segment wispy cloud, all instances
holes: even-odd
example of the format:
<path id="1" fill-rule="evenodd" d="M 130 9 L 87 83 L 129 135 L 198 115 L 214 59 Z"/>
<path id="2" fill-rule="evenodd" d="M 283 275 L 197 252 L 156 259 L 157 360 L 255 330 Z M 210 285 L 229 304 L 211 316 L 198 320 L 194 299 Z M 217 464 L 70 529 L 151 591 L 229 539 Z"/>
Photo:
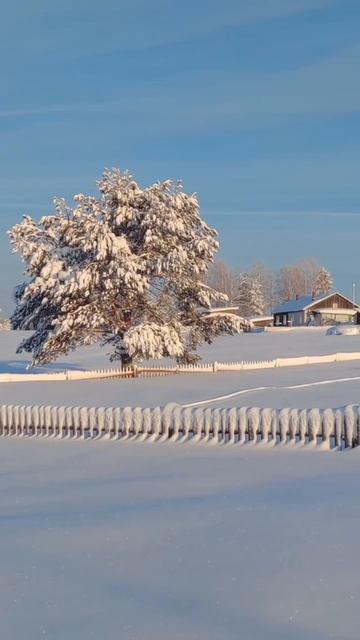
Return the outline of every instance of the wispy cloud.
<path id="1" fill-rule="evenodd" d="M 235 126 L 238 130 L 279 124 L 281 119 L 313 115 L 325 115 L 348 114 L 360 111 L 360 86 L 358 82 L 358 71 L 360 63 L 360 45 L 346 48 L 327 58 L 294 71 L 271 73 L 251 73 L 241 70 L 234 72 L 205 70 L 197 75 L 189 73 L 187 79 L 171 78 L 161 79 L 149 86 L 134 87 L 122 97 L 109 101 L 43 105 L 10 109 L 0 109 L 0 119 L 23 119 L 42 116 L 72 115 L 76 117 L 86 114 L 106 114 L 123 117 L 126 121 L 135 123 L 137 127 L 131 130 L 131 135 L 142 135 L 147 131 L 181 131 L 197 127 L 202 129 L 217 123 L 223 127 Z"/>
<path id="2" fill-rule="evenodd" d="M 18 187 L 20 182 L 22 188 L 39 188 L 60 185 L 70 186 L 74 184 L 79 184 L 79 182 L 87 182 L 95 179 L 94 177 L 82 175 L 61 175 L 48 176 L 34 176 L 28 175 L 24 178 L 14 177 L 6 177 L 2 176 L 0 179 L 0 189 L 13 189 Z"/>
<path id="3" fill-rule="evenodd" d="M 0 211 L 14 211 L 12 210 L 21 211 L 28 211 L 33 209 L 40 210 L 44 210 L 49 208 L 43 205 L 39 205 L 34 202 L 33 203 L 17 202 L 12 202 L 14 201 L 8 202 L 0 200 Z"/>
<path id="4" fill-rule="evenodd" d="M 135 10 L 130 14 L 134 19 L 134 25 L 131 19 L 129 24 L 121 24 L 122 34 L 113 41 L 107 25 L 108 37 L 103 39 L 95 37 L 93 41 L 94 53 L 104 53 L 145 50 L 156 47 L 170 47 L 193 38 L 200 39 L 222 31 L 230 27 L 234 28 L 245 24 L 269 21 L 309 11 L 317 11 L 336 4 L 339 0 L 262 0 L 226 0 L 220 3 L 216 0 L 210 0 L 195 3 L 191 0 L 183 0 L 180 12 L 169 12 L 169 6 L 167 2 L 161 2 L 160 19 L 154 23 L 143 33 L 141 38 L 136 37 L 138 17 L 139 13 Z M 137 0 L 136 4 L 138 8 L 142 7 L 142 16 L 146 17 L 149 10 L 148 0 Z M 99 34 L 102 30 L 101 20 L 96 12 L 94 20 L 90 22 Z M 176 21 L 176 29 L 173 29 L 174 17 Z"/>
<path id="5" fill-rule="evenodd" d="M 292 216 L 309 218 L 313 217 L 328 218 L 338 218 L 340 219 L 344 217 L 349 218 L 353 217 L 358 218 L 360 217 L 360 207 L 358 211 L 305 211 L 299 210 L 277 211 L 248 211 L 236 210 L 230 211 L 206 209 L 206 217 L 253 217 L 265 217 L 287 218 Z"/>
<path id="6" fill-rule="evenodd" d="M 35 116 L 41 116 L 55 114 L 77 113 L 86 110 L 90 110 L 88 105 L 73 104 L 67 105 L 63 105 L 52 105 L 24 108 L 4 109 L 0 109 L 0 118 L 25 118 Z"/>
<path id="7" fill-rule="evenodd" d="M 101 53 L 133 51 L 145 50 L 152 47 L 167 46 L 185 41 L 190 38 L 200 38 L 222 30 L 226 28 L 255 22 L 272 20 L 306 11 L 317 11 L 336 4 L 339 0 L 224 0 L 220 2 L 216 0 L 183 0 L 181 4 L 175 5 L 167 0 L 157 0 L 151 4 L 148 0 L 123 0 L 110 2 L 107 10 L 99 12 L 98 5 L 84 0 L 79 0 L 75 3 L 70 0 L 64 0 L 58 4 L 40 1 L 23 6 L 20 14 L 17 6 L 9 4 L 2 9 L 2 20 L 0 24 L 0 47 L 7 51 L 14 41 L 27 42 L 29 30 L 40 26 L 42 37 L 34 39 L 29 43 L 28 56 L 49 53 L 56 56 L 62 42 L 74 42 L 76 46 L 60 47 L 62 58 L 67 60 L 84 55 L 89 56 Z M 51 30 L 45 25 L 52 25 Z"/>

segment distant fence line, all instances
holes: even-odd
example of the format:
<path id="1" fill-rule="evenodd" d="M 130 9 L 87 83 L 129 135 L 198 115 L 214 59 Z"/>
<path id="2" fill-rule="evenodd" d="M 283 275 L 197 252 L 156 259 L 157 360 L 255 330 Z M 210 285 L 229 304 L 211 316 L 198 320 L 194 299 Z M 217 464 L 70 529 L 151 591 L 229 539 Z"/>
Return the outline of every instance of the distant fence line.
<path id="1" fill-rule="evenodd" d="M 59 372 L 33 373 L 0 373 L 0 382 L 41 382 L 83 380 L 111 378 L 130 378 L 160 376 L 184 373 L 208 373 L 270 369 L 280 367 L 287 367 L 360 360 L 360 352 L 342 352 L 328 355 L 302 356 L 256 361 L 245 361 L 201 363 L 196 365 L 169 365 L 135 366 L 124 368 L 112 368 L 83 371 L 79 370 L 68 370 Z"/>
<path id="2" fill-rule="evenodd" d="M 285 408 L 278 410 L 266 408 L 187 408 L 174 404 L 169 404 L 164 407 L 146 408 L 134 407 L 116 408 L 33 406 L 0 405 L 0 436 L 39 436 L 64 438 L 93 439 L 104 438 L 117 440 L 158 441 L 183 442 L 187 441 L 214 444 L 234 444 L 281 445 L 290 444 L 329 449 L 341 449 L 358 446 L 360 442 L 360 405 L 352 405 L 336 409 L 295 409 Z"/>

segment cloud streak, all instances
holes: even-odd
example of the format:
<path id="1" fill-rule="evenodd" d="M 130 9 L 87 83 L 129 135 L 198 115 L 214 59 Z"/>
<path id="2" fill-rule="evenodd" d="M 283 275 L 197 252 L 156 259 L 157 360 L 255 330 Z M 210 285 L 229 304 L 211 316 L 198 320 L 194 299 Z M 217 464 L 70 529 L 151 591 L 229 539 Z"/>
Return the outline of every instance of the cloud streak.
<path id="1" fill-rule="evenodd" d="M 220 218 L 224 216 L 227 217 L 269 217 L 286 218 L 294 216 L 306 217 L 335 218 L 340 218 L 344 217 L 351 218 L 360 218 L 360 207 L 358 211 L 340 211 L 336 212 L 326 211 L 304 211 L 298 210 L 280 211 L 241 211 L 243 210 L 235 211 L 217 210 L 217 211 L 206 209 L 206 217 L 213 217 Z"/>
<path id="2" fill-rule="evenodd" d="M 131 130 L 132 135 L 142 135 L 147 132 L 185 131 L 197 128 L 201 130 L 214 124 L 226 128 L 233 126 L 240 130 L 265 126 L 276 126 L 286 119 L 301 117 L 351 114 L 360 112 L 360 86 L 358 82 L 358 71 L 360 63 L 360 46 L 353 46 L 341 50 L 335 55 L 293 71 L 270 73 L 252 73 L 242 70 L 231 72 L 219 69 L 215 72 L 206 70 L 185 77 L 163 78 L 149 85 L 136 86 L 111 101 L 55 104 L 0 109 L 0 120 L 21 120 L 44 117 L 44 126 L 48 117 L 69 116 L 80 117 L 84 114 L 97 115 L 122 116 L 127 123 L 134 122 L 137 128 Z"/>
<path id="3" fill-rule="evenodd" d="M 220 3 L 216 0 L 201 0 L 195 3 L 191 0 L 185 0 L 177 7 L 165 0 L 157 0 L 150 4 L 148 0 L 123 0 L 110 2 L 108 11 L 99 12 L 98 5 L 79 0 L 75 4 L 69 0 L 63 0 L 62 4 L 38 2 L 35 6 L 31 2 L 31 10 L 24 5 L 20 15 L 16 5 L 8 5 L 2 12 L 2 20 L 0 24 L 0 47 L 7 51 L 14 41 L 23 40 L 26 44 L 30 29 L 43 23 L 52 25 L 52 29 L 42 28 L 41 38 L 31 41 L 28 56 L 49 53 L 56 56 L 62 42 L 73 42 L 77 45 L 61 49 L 62 58 L 69 60 L 84 55 L 89 56 L 103 53 L 140 51 L 155 47 L 171 46 L 192 38 L 202 38 L 230 27 L 277 19 L 291 15 L 320 10 L 336 5 L 338 0 L 224 0 Z"/>

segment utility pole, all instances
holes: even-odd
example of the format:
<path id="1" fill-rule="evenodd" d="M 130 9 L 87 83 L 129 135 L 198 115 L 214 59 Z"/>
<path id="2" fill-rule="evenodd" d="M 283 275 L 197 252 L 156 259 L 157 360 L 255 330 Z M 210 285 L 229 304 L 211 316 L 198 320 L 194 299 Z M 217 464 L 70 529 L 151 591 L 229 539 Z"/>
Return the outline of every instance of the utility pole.
<path id="1" fill-rule="evenodd" d="M 356 285 L 354 282 L 352 285 L 352 299 L 354 305 L 356 302 Z"/>

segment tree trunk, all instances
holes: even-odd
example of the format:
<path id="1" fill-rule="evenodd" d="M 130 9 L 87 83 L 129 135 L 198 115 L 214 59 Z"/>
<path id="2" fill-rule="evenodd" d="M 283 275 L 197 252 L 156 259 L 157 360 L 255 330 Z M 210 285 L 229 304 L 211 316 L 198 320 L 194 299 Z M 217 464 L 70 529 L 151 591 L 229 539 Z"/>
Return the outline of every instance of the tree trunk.
<path id="1" fill-rule="evenodd" d="M 122 353 L 121 356 L 121 362 L 122 368 L 126 368 L 131 366 L 133 362 L 133 358 L 127 353 Z"/>

